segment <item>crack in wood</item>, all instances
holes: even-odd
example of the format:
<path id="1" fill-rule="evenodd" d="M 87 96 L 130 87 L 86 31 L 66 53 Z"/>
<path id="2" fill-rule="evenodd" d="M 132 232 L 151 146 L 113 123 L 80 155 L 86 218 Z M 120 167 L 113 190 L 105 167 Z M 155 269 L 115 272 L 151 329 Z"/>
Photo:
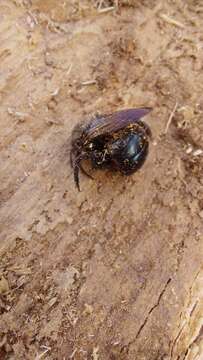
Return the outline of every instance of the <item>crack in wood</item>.
<path id="1" fill-rule="evenodd" d="M 174 351 L 175 346 L 179 339 L 186 325 L 185 322 L 182 327 L 180 329 L 176 337 L 173 342 L 171 349 L 170 359 L 172 359 Z"/>
<path id="2" fill-rule="evenodd" d="M 171 281 L 171 278 L 169 278 L 160 294 L 159 295 L 159 296 L 157 301 L 149 311 L 147 316 L 142 324 L 139 329 L 136 335 L 135 339 L 137 339 L 145 326 L 151 314 L 154 310 L 156 308 L 159 306 L 161 299 L 163 296 L 167 288 Z"/>
<path id="3" fill-rule="evenodd" d="M 181 322 L 180 320 L 179 325 L 178 328 L 179 330 L 177 335 L 173 341 L 171 348 L 170 355 L 170 359 L 172 359 L 174 354 L 175 347 L 177 343 L 178 342 L 180 337 L 183 332 L 185 327 L 186 327 L 187 323 L 183 323 L 182 327 L 180 329 Z M 189 307 L 189 305 L 191 302 L 192 294 L 192 290 L 195 282 L 201 271 L 201 267 L 197 272 L 188 291 L 189 293 L 189 299 L 187 303 L 187 307 L 185 308 Z M 198 302 L 196 302 L 193 306 L 192 310 L 190 311 L 189 318 L 191 318 L 195 308 L 196 308 Z M 185 359 L 188 353 L 189 349 L 191 345 L 191 343 L 186 350 L 183 356 L 184 356 L 183 360 Z M 181 319 L 182 315 L 184 312 L 183 310 L 180 315 L 180 319 Z M 177 360 L 179 359 L 179 355 L 177 359 Z M 195 341 L 194 339 L 193 343 Z"/>
<path id="4" fill-rule="evenodd" d="M 201 326 L 199 330 L 199 332 L 193 341 L 191 342 L 186 350 L 186 352 L 185 352 L 183 360 L 186 359 L 187 354 L 188 354 L 191 349 L 193 345 L 197 343 L 199 339 L 201 339 L 203 336 L 203 326 Z"/>

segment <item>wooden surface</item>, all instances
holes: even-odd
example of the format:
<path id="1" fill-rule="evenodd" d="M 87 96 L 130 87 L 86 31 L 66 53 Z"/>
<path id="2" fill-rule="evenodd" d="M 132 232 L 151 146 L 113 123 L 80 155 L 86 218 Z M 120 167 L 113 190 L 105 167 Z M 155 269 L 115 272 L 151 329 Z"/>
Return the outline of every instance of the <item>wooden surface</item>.
<path id="1" fill-rule="evenodd" d="M 1 0 L 0 5 L 0 206 L 0 337 L 0 359 L 26 359 L 161 360 L 200 360 L 203 356 L 202 334 L 203 236 L 203 159 L 201 151 L 203 143 L 203 74 L 202 70 L 203 42 L 201 30 L 203 26 L 201 0 L 194 7 L 193 2 L 118 1 L 118 8 L 101 13 L 97 1 L 44 1 Z M 145 119 L 152 128 L 153 137 L 147 162 L 139 172 L 129 177 L 102 171 L 92 172 L 94 181 L 81 175 L 81 194 L 76 191 L 69 162 L 70 136 L 75 123 L 96 112 L 107 112 L 136 106 L 152 106 L 155 110 Z M 102 7 L 112 6 L 113 2 L 104 0 Z M 176 113 L 170 117 L 176 103 Z"/>

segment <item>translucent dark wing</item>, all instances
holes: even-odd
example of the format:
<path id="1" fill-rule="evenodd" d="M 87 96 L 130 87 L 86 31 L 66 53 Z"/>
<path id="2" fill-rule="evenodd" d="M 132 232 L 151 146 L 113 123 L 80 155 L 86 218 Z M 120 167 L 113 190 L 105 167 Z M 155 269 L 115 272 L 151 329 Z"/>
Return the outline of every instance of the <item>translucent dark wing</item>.
<path id="1" fill-rule="evenodd" d="M 153 108 L 138 108 L 136 109 L 128 109 L 119 111 L 108 115 L 104 115 L 100 117 L 95 117 L 97 118 L 93 119 L 87 131 L 86 137 L 90 139 L 92 139 L 98 136 L 99 136 L 112 133 L 120 130 L 131 124 L 135 123 L 150 112 Z"/>

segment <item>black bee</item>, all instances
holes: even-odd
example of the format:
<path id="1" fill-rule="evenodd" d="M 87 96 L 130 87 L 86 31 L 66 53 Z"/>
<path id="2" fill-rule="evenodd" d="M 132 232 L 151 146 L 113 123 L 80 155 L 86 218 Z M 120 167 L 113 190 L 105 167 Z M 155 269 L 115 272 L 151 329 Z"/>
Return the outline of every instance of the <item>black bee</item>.
<path id="1" fill-rule="evenodd" d="M 84 169 L 81 164 L 82 161 L 86 159 L 90 159 L 93 168 L 104 168 L 109 167 L 118 170 L 125 175 L 130 175 L 139 169 L 143 164 L 148 154 L 149 140 L 151 136 L 151 131 L 148 125 L 140 119 L 149 113 L 153 109 L 149 108 L 139 108 L 135 109 L 129 109 L 123 110 L 107 115 L 96 116 L 86 123 L 79 124 L 73 129 L 72 136 L 72 145 L 70 155 L 71 164 L 74 171 L 74 181 L 79 191 L 80 191 L 79 180 L 79 169 L 88 176 L 91 177 Z"/>

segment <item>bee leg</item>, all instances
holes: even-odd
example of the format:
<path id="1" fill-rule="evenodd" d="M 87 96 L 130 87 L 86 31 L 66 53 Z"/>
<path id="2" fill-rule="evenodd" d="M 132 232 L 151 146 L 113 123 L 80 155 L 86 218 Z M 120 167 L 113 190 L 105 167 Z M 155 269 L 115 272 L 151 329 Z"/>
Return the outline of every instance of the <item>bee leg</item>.
<path id="1" fill-rule="evenodd" d="M 79 179 L 79 168 L 80 170 L 79 164 L 74 163 L 76 164 L 73 165 L 74 173 L 74 178 L 75 184 L 78 189 L 78 191 L 82 191 L 80 190 Z"/>
<path id="2" fill-rule="evenodd" d="M 73 167 L 73 152 L 71 149 L 70 154 L 70 162 L 72 169 Z"/>
<path id="3" fill-rule="evenodd" d="M 80 190 L 79 177 L 79 172 L 80 170 L 86 173 L 84 169 L 83 169 L 81 165 L 81 161 L 87 159 L 89 157 L 87 153 L 81 153 L 79 156 L 74 159 L 72 159 L 74 175 L 74 179 L 76 186 L 78 189 L 78 191 L 82 191 Z"/>

